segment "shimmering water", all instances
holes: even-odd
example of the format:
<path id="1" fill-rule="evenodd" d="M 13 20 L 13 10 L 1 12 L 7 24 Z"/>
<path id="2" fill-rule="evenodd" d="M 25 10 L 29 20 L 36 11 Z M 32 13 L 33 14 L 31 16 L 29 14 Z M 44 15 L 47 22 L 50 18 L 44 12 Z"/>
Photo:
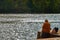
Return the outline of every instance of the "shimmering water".
<path id="1" fill-rule="evenodd" d="M 60 21 L 58 21 L 58 20 L 60 20 L 60 14 L 49 14 L 47 15 L 47 14 L 18 14 L 16 15 L 16 14 L 5 14 L 5 15 L 0 15 L 0 40 L 36 40 L 37 37 L 37 33 L 38 31 L 41 31 L 43 22 L 45 19 L 48 19 L 51 25 L 52 30 L 54 27 L 58 27 L 60 29 Z M 51 20 L 54 20 L 54 21 L 50 22 Z M 41 21 L 42 19 L 43 21 Z M 32 20 L 34 20 L 32 21 Z M 40 21 L 39 21 L 40 20 Z M 57 21 L 56 21 L 57 20 Z M 56 22 L 55 21 L 56 21 Z"/>

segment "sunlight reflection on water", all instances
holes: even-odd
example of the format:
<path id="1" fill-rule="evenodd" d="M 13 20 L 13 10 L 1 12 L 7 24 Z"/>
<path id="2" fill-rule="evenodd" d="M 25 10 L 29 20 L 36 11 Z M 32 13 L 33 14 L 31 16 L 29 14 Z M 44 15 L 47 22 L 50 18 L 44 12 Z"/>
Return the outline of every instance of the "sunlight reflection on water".
<path id="1" fill-rule="evenodd" d="M 20 15 L 20 17 L 9 17 L 9 16 L 8 17 L 0 17 L 0 38 L 1 40 L 36 40 L 37 37 L 37 33 L 38 31 L 41 31 L 42 28 L 42 25 L 43 23 L 40 23 L 40 22 L 29 22 L 29 19 L 31 21 L 31 20 L 37 20 L 38 21 L 38 20 L 45 20 L 45 19 L 48 19 L 48 20 L 60 20 L 60 15 L 36 15 L 36 16 L 35 15 L 32 15 L 32 17 L 31 17 L 31 14 L 30 17 L 28 16 L 27 18 L 20 18 L 22 16 Z M 59 27 L 60 28 L 60 22 L 57 22 L 57 23 L 51 23 L 51 27 L 53 29 L 54 27 Z M 28 22 L 22 22 L 20 20 L 25 20 L 25 21 L 28 20 Z M 11 21 L 9 22 L 9 21 Z M 35 16 L 35 17 L 34 16 Z M 28 17 L 29 17 L 29 18 Z M 30 17 L 31 17 L 31 18 Z M 1 21 L 2 21 L 2 22 Z"/>

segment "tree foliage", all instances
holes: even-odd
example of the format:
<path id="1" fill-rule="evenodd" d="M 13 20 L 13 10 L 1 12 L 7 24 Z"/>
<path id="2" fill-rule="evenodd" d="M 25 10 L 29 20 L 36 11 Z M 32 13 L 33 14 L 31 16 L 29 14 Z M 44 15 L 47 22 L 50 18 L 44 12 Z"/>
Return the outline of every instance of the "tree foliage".
<path id="1" fill-rule="evenodd" d="M 0 0 L 0 12 L 30 12 L 28 13 L 33 12 L 33 13 L 36 12 L 42 13 L 40 12 L 44 13 L 47 12 L 45 13 L 52 12 L 60 12 L 60 0 Z"/>

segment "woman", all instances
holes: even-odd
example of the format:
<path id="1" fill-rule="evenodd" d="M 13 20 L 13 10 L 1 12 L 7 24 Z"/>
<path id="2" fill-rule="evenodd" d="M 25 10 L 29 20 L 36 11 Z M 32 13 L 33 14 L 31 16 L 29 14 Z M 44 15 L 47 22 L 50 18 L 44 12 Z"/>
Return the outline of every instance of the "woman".
<path id="1" fill-rule="evenodd" d="M 57 34 L 58 30 L 58 27 L 56 27 L 52 30 L 51 34 Z"/>
<path id="2" fill-rule="evenodd" d="M 52 30 L 51 35 L 51 37 L 60 37 L 60 35 L 57 34 L 58 30 L 59 30 L 58 27 L 56 27 Z"/>
<path id="3" fill-rule="evenodd" d="M 47 19 L 46 19 L 44 23 L 43 22 L 42 31 L 41 37 L 43 38 L 47 38 L 50 37 L 50 24 Z"/>

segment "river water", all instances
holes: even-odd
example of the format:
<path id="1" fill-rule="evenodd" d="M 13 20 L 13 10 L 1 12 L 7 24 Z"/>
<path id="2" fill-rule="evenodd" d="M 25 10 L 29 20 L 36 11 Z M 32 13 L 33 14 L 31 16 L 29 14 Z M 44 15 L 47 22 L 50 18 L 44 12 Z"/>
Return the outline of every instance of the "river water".
<path id="1" fill-rule="evenodd" d="M 60 14 L 0 14 L 0 40 L 36 40 L 37 36 L 37 32 L 40 31 L 41 31 L 42 27 L 42 25 L 45 19 L 48 19 L 50 23 L 51 27 L 52 30 L 54 27 L 58 27 L 60 30 Z"/>

